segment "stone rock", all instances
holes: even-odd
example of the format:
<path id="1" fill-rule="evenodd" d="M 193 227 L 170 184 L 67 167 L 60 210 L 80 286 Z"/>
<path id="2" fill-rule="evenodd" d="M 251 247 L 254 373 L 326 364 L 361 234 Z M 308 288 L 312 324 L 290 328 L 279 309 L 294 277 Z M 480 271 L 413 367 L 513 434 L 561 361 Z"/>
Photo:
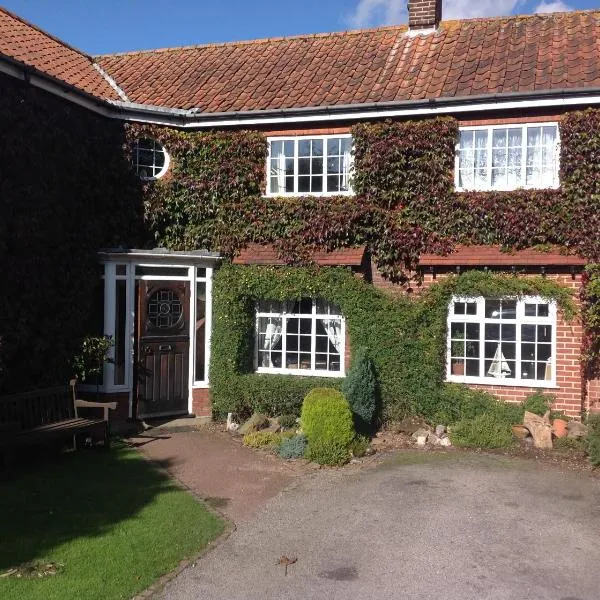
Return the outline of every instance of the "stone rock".
<path id="1" fill-rule="evenodd" d="M 417 445 L 423 447 L 426 445 L 427 441 L 427 435 L 421 435 L 416 437 L 416 441 Z"/>
<path id="2" fill-rule="evenodd" d="M 449 437 L 444 437 L 440 439 L 439 445 L 443 447 L 448 447 L 453 446 Z"/>
<path id="3" fill-rule="evenodd" d="M 282 430 L 280 423 L 278 418 L 269 418 L 268 420 L 269 422 L 268 427 L 264 430 L 276 433 Z"/>
<path id="4" fill-rule="evenodd" d="M 440 443 L 440 437 L 433 433 L 430 433 L 427 438 L 427 442 L 432 445 L 439 445 Z"/>
<path id="5" fill-rule="evenodd" d="M 441 438 L 446 431 L 446 426 L 444 425 L 437 425 L 435 429 L 435 435 Z"/>
<path id="6" fill-rule="evenodd" d="M 403 433 L 410 435 L 415 433 L 420 430 L 430 431 L 430 427 L 420 419 L 415 417 L 407 417 L 401 421 L 392 423 L 390 426 L 391 431 L 396 434 Z"/>
<path id="7" fill-rule="evenodd" d="M 269 420 L 267 416 L 259 413 L 255 413 L 243 424 L 239 427 L 238 432 L 241 436 L 258 431 L 267 427 L 269 427 Z"/>
<path id="8" fill-rule="evenodd" d="M 376 453 L 376 449 L 370 445 L 370 446 L 367 447 L 365 451 L 365 456 L 370 456 L 375 454 Z"/>
<path id="9" fill-rule="evenodd" d="M 239 429 L 240 425 L 237 423 L 233 421 L 233 413 L 229 412 L 227 418 L 226 427 L 226 431 L 230 431 L 230 432 L 234 433 Z"/>
<path id="10" fill-rule="evenodd" d="M 588 427 L 582 423 L 578 421 L 572 420 L 568 422 L 567 427 L 568 433 L 567 437 L 573 439 L 581 438 L 587 436 L 588 432 Z"/>
<path id="11" fill-rule="evenodd" d="M 427 429 L 423 428 L 419 428 L 411 436 L 413 440 L 417 440 L 419 437 L 423 437 L 427 438 L 431 432 Z"/>
<path id="12" fill-rule="evenodd" d="M 530 412 L 526 411 L 524 417 L 523 425 L 527 428 L 533 437 L 534 447 L 542 449 L 553 449 L 552 438 L 552 428 L 549 417 L 549 411 L 542 417 Z"/>

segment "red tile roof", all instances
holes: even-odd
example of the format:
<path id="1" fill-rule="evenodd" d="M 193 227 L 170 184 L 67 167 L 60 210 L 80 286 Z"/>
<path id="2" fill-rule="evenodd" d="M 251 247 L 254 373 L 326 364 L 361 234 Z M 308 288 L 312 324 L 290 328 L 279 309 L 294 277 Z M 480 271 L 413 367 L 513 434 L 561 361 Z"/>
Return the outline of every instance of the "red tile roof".
<path id="1" fill-rule="evenodd" d="M 313 261 L 320 266 L 361 266 L 365 253 L 365 246 L 361 247 L 340 249 L 328 252 L 316 252 L 312 257 Z M 279 257 L 277 252 L 272 246 L 268 245 L 250 244 L 233 260 L 233 264 L 246 265 L 283 265 L 287 263 Z"/>
<path id="2" fill-rule="evenodd" d="M 92 95 L 106 99 L 118 100 L 119 96 L 100 73 L 93 67 L 93 61 L 91 57 L 70 46 L 6 10 L 0 6 L 0 53 L 16 61 L 42 72 Z"/>
<path id="3" fill-rule="evenodd" d="M 444 256 L 429 254 L 422 255 L 419 262 L 421 267 L 436 266 L 486 266 L 490 267 L 503 266 L 581 266 L 588 264 L 586 260 L 578 256 L 561 253 L 560 249 L 554 248 L 548 252 L 532 249 L 528 249 L 511 252 L 502 252 L 499 247 L 477 246 L 459 246 L 451 254 Z"/>
<path id="4" fill-rule="evenodd" d="M 600 87 L 600 10 L 442 22 L 438 31 L 429 35 L 409 36 L 405 25 L 358 31 L 168 49 L 101 56 L 97 60 L 134 102 L 186 109 L 197 108 L 206 113 L 261 110 L 460 97 L 487 94 Z"/>

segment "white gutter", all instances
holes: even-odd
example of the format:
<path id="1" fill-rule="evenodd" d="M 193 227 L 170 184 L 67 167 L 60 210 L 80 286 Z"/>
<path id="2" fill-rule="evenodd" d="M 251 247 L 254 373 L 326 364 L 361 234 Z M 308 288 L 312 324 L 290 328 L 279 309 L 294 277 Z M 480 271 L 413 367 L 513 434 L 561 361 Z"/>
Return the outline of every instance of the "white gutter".
<path id="1" fill-rule="evenodd" d="M 18 62 L 8 59 L 0 61 L 0 72 L 28 82 L 32 85 L 109 118 L 188 129 L 196 129 L 338 122 L 351 122 L 400 117 L 427 117 L 473 113 L 489 113 L 497 111 L 550 108 L 559 110 L 571 107 L 596 105 L 600 104 L 600 88 L 486 95 L 457 98 L 444 98 L 414 101 L 402 101 L 390 103 L 317 107 L 263 111 L 204 113 L 198 107 L 187 110 L 140 104 L 124 101 L 99 99 L 50 76 L 42 75 L 37 71 Z"/>

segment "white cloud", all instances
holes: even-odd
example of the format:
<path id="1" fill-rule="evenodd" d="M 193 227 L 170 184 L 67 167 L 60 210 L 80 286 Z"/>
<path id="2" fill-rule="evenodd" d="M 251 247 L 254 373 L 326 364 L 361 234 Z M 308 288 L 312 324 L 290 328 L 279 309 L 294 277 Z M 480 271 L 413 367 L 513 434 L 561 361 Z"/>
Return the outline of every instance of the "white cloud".
<path id="1" fill-rule="evenodd" d="M 352 14 L 347 19 L 350 25 L 354 27 L 364 27 L 394 24 L 405 22 L 407 17 L 406 0 L 360 0 Z M 444 0 L 443 9 L 443 19 L 458 19 L 508 15 L 524 4 L 526 0 Z M 550 6 L 561 5 L 565 6 L 561 0 L 553 1 L 542 0 L 540 6 L 545 5 Z M 569 10 L 563 9 L 552 8 L 551 10 Z M 536 12 L 540 12 L 539 7 Z"/>
<path id="2" fill-rule="evenodd" d="M 537 6 L 534 11 L 536 13 L 564 12 L 568 11 L 573 10 L 573 8 L 561 0 L 542 0 Z"/>
<path id="3" fill-rule="evenodd" d="M 525 2 L 523 0 L 445 0 L 443 6 L 443 19 L 459 19 L 508 15 Z"/>
<path id="4" fill-rule="evenodd" d="M 356 27 L 365 27 L 383 25 L 396 24 L 404 22 L 407 14 L 406 5 L 406 0 L 360 0 L 356 8 L 348 19 L 351 26 Z"/>

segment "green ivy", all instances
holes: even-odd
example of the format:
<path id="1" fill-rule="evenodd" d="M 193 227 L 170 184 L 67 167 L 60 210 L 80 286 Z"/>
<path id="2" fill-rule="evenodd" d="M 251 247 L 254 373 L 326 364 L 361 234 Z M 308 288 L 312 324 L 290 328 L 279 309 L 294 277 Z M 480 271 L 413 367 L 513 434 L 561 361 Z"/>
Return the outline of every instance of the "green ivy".
<path id="1" fill-rule="evenodd" d="M 348 336 L 352 347 L 366 347 L 374 364 L 380 387 L 383 417 L 387 421 L 413 413 L 433 417 L 445 403 L 447 394 L 468 393 L 467 388 L 444 385 L 447 311 L 452 295 L 517 296 L 532 294 L 555 299 L 567 318 L 575 316 L 575 305 L 568 289 L 541 277 L 517 277 L 472 271 L 450 277 L 431 286 L 426 294 L 419 298 L 391 297 L 343 268 L 241 266 L 225 265 L 214 276 L 213 328 L 210 372 L 213 409 L 216 418 L 223 417 L 230 411 L 244 416 L 254 411 L 266 412 L 272 415 L 289 413 L 298 414 L 304 395 L 315 387 L 339 387 L 343 380 L 285 375 L 254 374 L 254 345 L 255 305 L 259 299 L 284 300 L 319 297 L 338 305 L 345 317 Z"/>

